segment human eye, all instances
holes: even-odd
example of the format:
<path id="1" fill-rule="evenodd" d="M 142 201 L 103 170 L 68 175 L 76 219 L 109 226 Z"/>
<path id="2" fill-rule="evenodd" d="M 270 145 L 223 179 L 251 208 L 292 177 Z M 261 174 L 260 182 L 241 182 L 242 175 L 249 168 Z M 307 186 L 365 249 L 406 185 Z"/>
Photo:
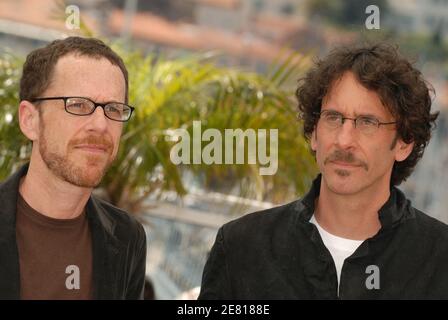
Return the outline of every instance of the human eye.
<path id="1" fill-rule="evenodd" d="M 112 103 L 107 105 L 107 110 L 110 114 L 114 114 L 121 115 L 123 113 L 124 109 L 124 105 L 119 104 L 115 103 Z"/>
<path id="2" fill-rule="evenodd" d="M 342 116 L 340 113 L 333 111 L 327 111 L 323 113 L 323 117 L 325 120 L 326 121 L 330 123 L 335 123 L 340 122 L 340 120 Z"/>
<path id="3" fill-rule="evenodd" d="M 376 118 L 365 116 L 364 116 L 357 118 L 357 124 L 358 126 L 369 127 L 377 127 L 379 122 Z"/>
<path id="4" fill-rule="evenodd" d="M 66 106 L 69 111 L 79 113 L 86 113 L 90 112 L 92 105 L 88 100 L 80 98 L 68 98 L 66 102 Z"/>

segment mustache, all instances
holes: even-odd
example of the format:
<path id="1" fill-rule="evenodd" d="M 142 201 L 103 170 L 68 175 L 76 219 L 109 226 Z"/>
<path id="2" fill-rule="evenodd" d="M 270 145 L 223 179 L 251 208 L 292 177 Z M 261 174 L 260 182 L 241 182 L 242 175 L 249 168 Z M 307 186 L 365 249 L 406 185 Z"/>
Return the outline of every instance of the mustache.
<path id="1" fill-rule="evenodd" d="M 351 152 L 342 150 L 336 150 L 325 159 L 324 164 L 325 165 L 329 162 L 337 161 L 342 162 L 343 162 L 363 167 L 366 171 L 368 171 L 368 167 L 367 163 L 361 160 L 356 158 Z"/>
<path id="2" fill-rule="evenodd" d="M 104 147 L 109 153 L 113 149 L 113 145 L 112 141 L 108 138 L 104 136 L 88 136 L 84 138 L 82 138 L 74 139 L 70 141 L 68 146 L 71 147 L 76 147 L 77 145 L 88 144 L 94 145 L 98 145 Z"/>

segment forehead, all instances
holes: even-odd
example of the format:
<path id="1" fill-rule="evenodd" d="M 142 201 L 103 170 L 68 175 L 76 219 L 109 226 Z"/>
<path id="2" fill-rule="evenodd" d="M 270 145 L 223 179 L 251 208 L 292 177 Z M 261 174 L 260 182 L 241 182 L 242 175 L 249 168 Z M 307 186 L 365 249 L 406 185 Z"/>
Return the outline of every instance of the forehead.
<path id="1" fill-rule="evenodd" d="M 324 98 L 322 104 L 322 110 L 327 109 L 335 110 L 344 114 L 353 116 L 362 115 L 373 115 L 382 118 L 391 118 L 392 116 L 381 100 L 380 96 L 374 91 L 366 88 L 359 82 L 354 74 L 350 71 L 346 72 L 332 84 L 327 94 Z"/>
<path id="2" fill-rule="evenodd" d="M 124 101 L 125 93 L 125 82 L 124 77 L 120 68 L 114 65 L 108 60 L 102 57 L 98 58 L 80 55 L 70 54 L 60 58 L 54 68 L 49 86 L 46 91 L 46 94 L 65 96 L 85 96 L 97 101 L 105 100 Z"/>

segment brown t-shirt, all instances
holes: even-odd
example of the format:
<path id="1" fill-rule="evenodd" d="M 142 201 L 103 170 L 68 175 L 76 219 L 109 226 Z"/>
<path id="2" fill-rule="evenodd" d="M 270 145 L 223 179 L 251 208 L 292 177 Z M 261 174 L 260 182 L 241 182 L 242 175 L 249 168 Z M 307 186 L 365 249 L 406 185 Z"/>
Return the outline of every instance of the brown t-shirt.
<path id="1" fill-rule="evenodd" d="M 20 270 L 20 293 L 21 299 L 92 299 L 92 249 L 91 236 L 88 221 L 85 212 L 74 219 L 56 219 L 48 217 L 38 212 L 29 206 L 19 193 L 17 204 L 17 211 L 16 232 L 19 256 Z"/>

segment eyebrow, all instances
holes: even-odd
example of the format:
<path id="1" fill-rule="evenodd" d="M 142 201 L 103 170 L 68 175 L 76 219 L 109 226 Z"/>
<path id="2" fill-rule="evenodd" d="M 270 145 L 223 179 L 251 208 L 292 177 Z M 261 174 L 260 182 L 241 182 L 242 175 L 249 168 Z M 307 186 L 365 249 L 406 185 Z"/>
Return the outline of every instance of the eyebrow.
<path id="1" fill-rule="evenodd" d="M 113 100 L 106 101 L 94 99 L 90 97 L 86 96 L 69 96 L 67 97 L 74 98 L 84 98 L 89 100 L 95 103 L 103 104 L 116 103 L 125 104 L 127 103 Z"/>
<path id="2" fill-rule="evenodd" d="M 362 117 L 368 117 L 377 119 L 381 120 L 379 119 L 383 118 L 376 115 L 368 113 L 363 113 L 361 114 L 355 114 L 355 118 Z M 336 113 L 343 115 L 344 114 L 336 110 L 332 109 L 322 109 L 321 112 L 326 111 Z"/>

